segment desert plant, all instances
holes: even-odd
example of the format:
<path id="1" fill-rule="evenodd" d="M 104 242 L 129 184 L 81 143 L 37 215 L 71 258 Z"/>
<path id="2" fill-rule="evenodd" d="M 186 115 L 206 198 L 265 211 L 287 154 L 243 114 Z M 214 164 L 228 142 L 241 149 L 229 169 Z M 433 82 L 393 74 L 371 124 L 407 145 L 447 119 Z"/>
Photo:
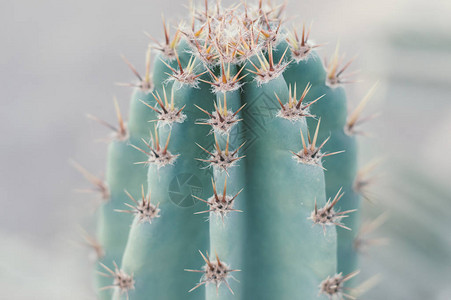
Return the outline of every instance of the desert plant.
<path id="1" fill-rule="evenodd" d="M 325 68 L 309 38 L 310 31 L 304 27 L 290 31 L 283 26 L 283 7 L 260 2 L 252 6 L 241 4 L 227 9 L 216 3 L 213 7 L 192 8 L 190 26 L 180 25 L 172 37 L 164 23 L 165 40 L 161 44 L 152 39 L 156 55 L 151 69 L 151 48 L 147 50 L 145 73 L 143 77 L 126 61 L 139 80 L 132 95 L 128 124 L 124 123 L 116 103 L 119 126 L 114 128 L 115 134 L 109 148 L 105 183 L 84 172 L 101 189 L 104 201 L 99 210 L 96 246 L 103 271 L 99 274 L 97 285 L 102 291 L 99 295 L 103 300 L 121 296 L 133 299 L 231 299 L 233 293 L 235 299 L 303 299 L 352 297 L 345 286 L 358 272 L 354 239 L 358 230 L 360 197 L 357 188 L 363 184 L 357 181 L 357 149 L 355 137 L 359 114 L 368 98 L 348 117 L 343 75 L 349 63 L 340 68 L 338 53 Z"/>

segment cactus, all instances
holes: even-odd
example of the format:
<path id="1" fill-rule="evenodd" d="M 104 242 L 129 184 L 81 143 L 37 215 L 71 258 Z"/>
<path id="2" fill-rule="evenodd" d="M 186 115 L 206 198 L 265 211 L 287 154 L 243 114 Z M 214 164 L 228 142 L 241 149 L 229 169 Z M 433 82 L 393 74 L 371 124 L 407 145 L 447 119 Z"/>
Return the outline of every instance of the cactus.
<path id="1" fill-rule="evenodd" d="M 106 183 L 98 180 L 79 167 L 102 191 L 105 200 L 98 211 L 98 229 L 95 244 L 98 249 L 100 268 L 97 284 L 100 298 L 165 299 L 234 299 L 331 299 L 352 298 L 347 288 L 358 273 L 357 254 L 353 246 L 359 223 L 359 196 L 355 188 L 357 161 L 355 131 L 358 115 L 367 100 L 348 118 L 342 75 L 347 66 L 338 70 L 338 55 L 325 69 L 308 37 L 310 32 L 303 27 L 301 39 L 295 30 L 290 32 L 282 26 L 283 7 L 260 3 L 250 6 L 244 4 L 224 9 L 220 4 L 210 7 L 206 0 L 204 8 L 192 8 L 191 26 L 180 25 L 173 38 L 164 22 L 165 41 L 161 44 L 151 37 L 156 56 L 151 68 L 151 48 L 147 50 L 145 75 L 141 76 L 129 61 L 125 61 L 139 80 L 132 95 L 128 125 L 124 123 L 116 102 L 119 127 L 109 147 Z"/>

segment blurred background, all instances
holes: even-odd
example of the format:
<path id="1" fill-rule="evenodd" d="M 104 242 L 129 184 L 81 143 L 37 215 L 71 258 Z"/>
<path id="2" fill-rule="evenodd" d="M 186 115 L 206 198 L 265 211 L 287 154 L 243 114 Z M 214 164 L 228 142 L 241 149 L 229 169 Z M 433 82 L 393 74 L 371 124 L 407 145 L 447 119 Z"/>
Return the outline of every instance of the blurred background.
<path id="1" fill-rule="evenodd" d="M 144 67 L 144 52 L 149 41 L 142 32 L 146 31 L 153 35 L 162 38 L 161 12 L 174 24 L 186 15 L 184 6 L 188 1 L 176 0 L 157 1 L 153 0 L 110 1 L 104 0 L 1 0 L 0 5 L 0 129 L 3 137 L 0 142 L 0 299 L 93 299 L 90 251 L 84 246 L 80 228 L 90 228 L 92 215 L 99 201 L 95 195 L 79 194 L 74 190 L 89 186 L 67 161 L 72 158 L 100 176 L 105 166 L 106 143 L 97 141 L 108 133 L 104 128 L 86 119 L 84 114 L 89 113 L 114 122 L 113 96 L 117 96 L 123 110 L 127 109 L 130 89 L 114 86 L 114 82 L 128 82 L 134 78 L 120 58 L 122 53 L 142 71 Z M 358 54 L 352 68 L 360 71 L 355 78 L 362 81 L 348 86 L 350 106 L 354 107 L 376 80 L 381 83 L 366 113 L 381 112 L 380 117 L 364 126 L 369 136 L 361 139 L 361 160 L 363 165 L 377 158 L 384 159 L 370 191 L 371 201 L 365 202 L 364 215 L 367 221 L 388 211 L 388 220 L 372 235 L 376 238 L 387 238 L 389 244 L 369 249 L 362 257 L 362 278 L 368 278 L 379 273 L 380 283 L 361 298 L 368 299 L 451 299 L 451 188 L 449 182 L 451 172 L 451 1 L 393 0 L 304 0 L 290 2 L 287 7 L 291 15 L 298 15 L 291 23 L 313 22 L 312 37 L 317 43 L 328 43 L 319 51 L 325 56 L 332 54 L 338 40 L 341 50 L 350 58 Z"/>

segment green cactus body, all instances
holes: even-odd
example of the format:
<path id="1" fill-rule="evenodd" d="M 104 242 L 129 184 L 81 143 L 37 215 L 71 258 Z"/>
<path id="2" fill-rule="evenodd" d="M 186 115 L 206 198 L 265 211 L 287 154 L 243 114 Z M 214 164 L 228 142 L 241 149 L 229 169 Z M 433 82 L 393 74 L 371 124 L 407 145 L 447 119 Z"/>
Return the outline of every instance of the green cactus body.
<path id="1" fill-rule="evenodd" d="M 253 144 L 246 149 L 246 181 L 244 193 L 246 204 L 247 237 L 245 260 L 243 268 L 246 272 L 243 284 L 246 288 L 244 299 L 271 299 L 280 298 L 282 294 L 284 299 L 304 298 L 309 299 L 317 297 L 318 291 L 310 287 L 318 286 L 323 279 L 335 271 L 336 261 L 335 255 L 336 247 L 335 231 L 332 227 L 324 237 L 320 228 L 312 228 L 312 222 L 307 219 L 313 210 L 315 198 L 321 206 L 325 202 L 323 170 L 319 167 L 298 164 L 290 151 L 296 151 L 301 147 L 300 138 L 300 129 L 306 137 L 306 126 L 305 121 L 294 123 L 276 116 L 275 103 L 271 104 L 265 103 L 265 97 L 270 96 L 272 101 L 274 92 L 282 99 L 288 99 L 288 90 L 282 76 L 260 86 L 254 82 L 244 86 L 244 99 L 249 106 L 244 115 L 244 122 L 261 115 L 262 128 Z"/>
<path id="2" fill-rule="evenodd" d="M 183 111 L 186 115 L 184 122 L 158 128 L 160 141 L 166 141 L 171 133 L 168 150 L 174 155 L 179 155 L 173 164 L 159 167 L 150 163 L 148 175 L 148 188 L 151 194 L 151 199 L 158 202 L 161 210 L 161 217 L 155 219 L 151 224 L 137 222 L 136 217 L 131 229 L 129 238 L 122 262 L 122 267 L 126 272 L 134 274 L 136 278 L 135 289 L 130 292 L 130 298 L 135 299 L 149 299 L 149 294 L 156 299 L 202 299 L 200 291 L 187 293 L 197 279 L 195 275 L 182 271 L 186 268 L 199 264 L 199 258 L 198 249 L 208 249 L 209 224 L 202 218 L 193 214 L 199 210 L 200 204 L 190 195 L 197 193 L 197 197 L 207 197 L 212 193 L 211 182 L 211 173 L 199 167 L 199 162 L 195 159 L 203 157 L 202 151 L 195 143 L 208 146 L 212 144 L 213 137 L 208 135 L 210 128 L 195 124 L 198 119 L 203 118 L 203 113 L 193 105 L 201 105 L 209 110 L 213 110 L 214 95 L 210 93 L 209 86 L 205 84 L 200 84 L 200 88 L 195 88 L 176 82 L 173 87 L 174 95 L 178 107 L 187 106 Z"/>
<path id="3" fill-rule="evenodd" d="M 99 209 L 98 228 L 98 238 L 105 254 L 102 260 L 103 263 L 111 268 L 113 262 L 120 263 L 124 251 L 128 236 L 130 223 L 133 219 L 131 215 L 119 213 L 114 209 L 123 208 L 123 203 L 130 201 L 124 191 L 125 190 L 129 191 L 135 197 L 139 197 L 139 190 L 135 187 L 147 183 L 147 170 L 141 165 L 137 165 L 136 162 L 144 161 L 146 156 L 130 146 L 131 142 L 138 145 L 142 145 L 141 137 L 148 136 L 148 120 L 154 119 L 155 115 L 151 109 L 143 109 L 144 105 L 138 100 L 149 101 L 152 94 L 136 89 L 132 97 L 128 130 L 128 135 L 125 139 L 113 141 L 109 146 L 107 163 L 106 182 L 109 189 L 109 200 Z M 109 285 L 111 279 L 98 275 L 97 287 L 101 288 Z M 109 291 L 103 291 L 98 294 L 103 299 L 109 299 L 111 294 Z"/>
<path id="4" fill-rule="evenodd" d="M 326 71 L 303 30 L 302 39 L 280 27 L 280 13 L 277 7 L 264 6 L 224 9 L 218 4 L 213 11 L 207 5 L 204 10 L 193 10 L 193 23 L 198 29 L 179 29 L 172 41 L 166 36 L 166 43 L 155 46 L 161 51 L 154 62 L 152 77 L 156 87 L 150 84 L 148 71 L 140 88 L 132 96 L 128 135 L 113 142 L 109 147 L 107 181 L 112 198 L 100 209 L 98 226 L 99 240 L 105 250 L 105 278 L 99 285 L 114 289 L 113 298 L 173 300 L 278 299 L 343 299 L 343 285 L 356 275 L 357 261 L 353 244 L 360 216 L 352 210 L 359 208 L 360 197 L 353 190 L 356 175 L 357 147 L 355 137 L 348 135 L 346 96 L 339 80 Z M 112 293 L 102 293 L 102 299 L 110 299 Z M 279 30 L 289 37 L 281 42 Z M 330 158 L 333 153 L 342 150 L 346 151 Z M 338 226 L 349 227 L 352 231 L 346 230 Z M 146 92 L 155 89 L 155 95 Z M 119 213 L 117 209 L 133 214 Z"/>
<path id="5" fill-rule="evenodd" d="M 162 93 L 163 84 L 158 89 L 152 90 L 146 88 L 154 86 L 150 79 L 150 73 L 146 73 L 140 84 L 143 88 L 135 88 L 131 96 L 129 116 L 125 136 L 116 139 L 109 145 L 108 152 L 106 182 L 109 189 L 109 200 L 100 208 L 98 222 L 97 236 L 105 254 L 101 261 L 107 266 L 113 268 L 112 262 L 120 263 L 125 249 L 130 229 L 130 223 L 133 219 L 132 215 L 120 213 L 114 210 L 124 208 L 124 203 L 131 201 L 124 191 L 128 191 L 134 198 L 139 199 L 140 195 L 140 186 L 147 186 L 147 175 L 148 171 L 146 167 L 136 163 L 146 161 L 146 155 L 130 146 L 144 147 L 143 138 L 147 139 L 151 128 L 149 121 L 156 119 L 157 115 L 155 111 L 147 107 L 144 103 L 154 106 L 156 102 L 152 93 L 155 92 Z M 168 79 L 167 73 L 169 69 L 160 61 L 165 58 L 158 54 L 155 60 L 161 63 L 154 64 L 153 74 L 161 74 L 153 77 L 161 84 Z M 107 286 L 111 279 L 98 274 L 96 286 L 100 288 Z M 99 292 L 99 298 L 108 299 L 112 296 L 109 290 Z M 148 67 L 150 57 L 148 52 L 147 63 Z"/>
<path id="6" fill-rule="evenodd" d="M 330 139 L 323 148 L 325 152 L 345 151 L 336 157 L 324 157 L 324 166 L 327 170 L 325 173 L 327 198 L 333 198 L 341 187 L 344 195 L 337 207 L 341 211 L 360 209 L 360 197 L 353 189 L 357 171 L 357 145 L 355 137 L 345 133 L 347 118 L 347 103 L 345 91 L 341 85 L 332 87 L 327 84 L 327 73 L 321 61 L 314 50 L 304 59 L 298 62 L 293 61 L 287 69 L 284 76 L 288 83 L 296 86 L 297 94 L 302 93 L 307 83 L 311 83 L 312 87 L 308 95 L 311 100 L 324 96 L 323 98 L 311 105 L 310 113 L 318 118 L 321 118 L 321 127 L 319 133 L 319 140 Z M 358 254 L 354 248 L 354 241 L 359 225 L 359 214 L 353 212 L 341 222 L 350 230 L 341 227 L 337 228 L 338 245 L 337 252 L 338 273 L 348 274 L 358 269 Z M 315 122 L 311 117 L 308 121 L 309 128 L 313 127 Z"/>
<path id="7" fill-rule="evenodd" d="M 322 125 L 319 135 L 320 139 L 327 139 L 330 135 L 330 139 L 324 147 L 324 152 L 344 151 L 344 152 L 324 159 L 324 167 L 328 170 L 325 172 L 326 184 L 326 194 L 328 198 L 333 198 L 341 187 L 344 195 L 338 204 L 337 209 L 341 211 L 360 209 L 361 197 L 354 190 L 354 185 L 357 173 L 357 142 L 355 136 L 346 134 L 345 130 L 347 117 L 347 106 L 345 93 L 343 87 L 330 87 L 326 85 L 322 86 L 312 87 L 311 91 L 312 97 L 318 97 L 325 94 L 323 98 L 311 106 L 311 113 L 321 118 Z M 348 274 L 358 269 L 358 254 L 356 249 L 354 249 L 354 241 L 360 225 L 358 213 L 351 213 L 342 222 L 348 229 L 337 227 L 338 247 L 337 256 L 338 267 L 337 272 L 343 272 L 343 274 Z"/>
<path id="8" fill-rule="evenodd" d="M 214 179 L 220 200 L 224 200 L 224 186 L 225 188 L 226 197 L 236 197 L 233 201 L 232 211 L 226 211 L 223 216 L 221 212 L 211 211 L 209 214 L 210 234 L 210 255 L 215 256 L 216 254 L 232 268 L 237 269 L 243 265 L 246 236 L 245 227 L 246 210 L 245 203 L 242 198 L 242 191 L 245 181 L 245 174 L 243 162 L 239 160 L 238 164 L 230 168 L 227 172 L 218 168 L 214 168 Z M 238 149 L 244 141 L 242 134 L 242 122 L 236 122 L 227 134 L 219 130 L 214 131 L 221 149 L 228 147 L 232 150 Z M 230 112 L 237 112 L 242 105 L 240 91 L 232 91 L 234 92 L 220 93 L 217 94 L 217 106 L 224 106 L 224 96 L 227 102 L 227 108 L 230 108 Z M 211 300 L 216 299 L 227 299 L 231 296 L 225 284 L 219 290 L 213 285 L 209 285 L 206 290 L 206 298 Z M 242 272 L 234 272 L 232 280 L 227 281 L 230 287 L 237 299 L 243 299 Z M 242 115 L 239 112 L 236 119 L 240 119 Z M 211 210 L 213 206 L 209 205 L 205 208 Z"/>

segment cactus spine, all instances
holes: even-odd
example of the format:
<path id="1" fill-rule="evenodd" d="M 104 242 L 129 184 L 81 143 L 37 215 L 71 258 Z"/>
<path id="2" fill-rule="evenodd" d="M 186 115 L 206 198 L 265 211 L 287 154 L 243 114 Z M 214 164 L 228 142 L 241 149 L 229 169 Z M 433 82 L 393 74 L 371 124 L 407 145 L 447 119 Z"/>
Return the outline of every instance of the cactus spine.
<path id="1" fill-rule="evenodd" d="M 347 296 L 342 286 L 357 274 L 356 254 L 353 248 L 354 239 L 357 232 L 360 198 L 353 189 L 356 175 L 356 143 L 353 131 L 355 115 L 347 121 L 346 100 L 336 56 L 326 70 L 308 39 L 308 34 L 303 27 L 302 37 L 281 27 L 283 6 L 266 5 L 260 1 L 256 6 L 225 9 L 218 4 L 213 8 L 192 9 L 192 26 L 179 28 L 172 40 L 165 25 L 165 43 L 154 43 L 153 47 L 159 51 L 151 70 L 149 49 L 147 56 L 145 77 L 141 77 L 127 61 L 139 80 L 132 97 L 128 127 L 120 120 L 120 129 L 109 149 L 106 185 L 108 189 L 107 200 L 99 210 L 98 239 L 106 255 L 100 260 L 105 272 L 97 285 L 102 289 L 101 298 L 126 297 L 133 299 L 230 299 L 232 293 L 236 299 L 340 299 Z"/>

